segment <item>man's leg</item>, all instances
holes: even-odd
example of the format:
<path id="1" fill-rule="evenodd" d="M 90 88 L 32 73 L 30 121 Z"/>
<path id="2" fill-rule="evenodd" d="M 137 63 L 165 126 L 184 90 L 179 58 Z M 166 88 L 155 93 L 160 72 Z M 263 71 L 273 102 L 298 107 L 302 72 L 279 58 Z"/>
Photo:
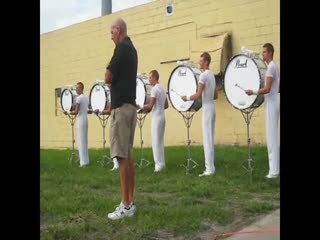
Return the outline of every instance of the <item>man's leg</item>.
<path id="1" fill-rule="evenodd" d="M 136 108 L 132 107 L 128 104 L 123 104 L 113 115 L 111 112 L 112 118 L 110 129 L 112 129 L 111 139 L 111 143 L 112 157 L 118 156 L 121 190 L 122 202 L 121 206 L 117 207 L 113 213 L 109 213 L 108 216 L 110 219 L 115 220 L 120 219 L 126 216 L 134 216 L 137 207 L 129 205 L 133 202 L 134 182 L 134 171 L 132 155 L 132 149 L 133 143 L 134 133 L 136 122 Z"/>
<path id="2" fill-rule="evenodd" d="M 155 114 L 153 114 L 152 119 L 151 130 L 152 148 L 153 157 L 155 165 L 155 171 L 157 171 L 160 167 L 159 156 L 158 152 L 159 152 L 158 131 L 158 122 L 156 118 Z"/>
<path id="3" fill-rule="evenodd" d="M 161 117 L 158 124 L 158 134 L 159 152 L 159 163 L 161 167 L 162 168 L 166 167 L 165 166 L 164 147 L 164 138 L 165 124 L 165 120 L 164 116 L 161 116 Z"/>
<path id="4" fill-rule="evenodd" d="M 130 176 L 128 173 L 129 166 L 129 162 L 128 159 L 120 158 L 118 158 L 120 170 L 120 178 L 121 188 L 122 202 L 125 206 L 129 206 L 130 204 L 129 194 L 131 185 L 130 184 Z"/>
<path id="5" fill-rule="evenodd" d="M 135 173 L 133 159 L 131 158 L 126 160 L 128 161 L 128 176 L 129 192 L 129 201 L 130 203 L 134 202 L 134 191 L 135 181 L 134 177 Z"/>
<path id="6" fill-rule="evenodd" d="M 130 203 L 133 203 L 134 201 L 135 178 L 134 160 L 133 157 L 133 147 L 134 137 L 136 125 L 137 117 L 137 113 L 136 108 L 131 105 L 127 107 L 129 107 L 131 113 L 130 114 L 130 123 L 129 123 L 131 128 L 130 131 L 129 144 L 130 142 L 129 150 L 128 159 L 128 173 L 129 195 L 129 199 Z"/>
<path id="7" fill-rule="evenodd" d="M 276 101 L 272 101 L 270 100 L 264 105 L 266 106 L 265 113 L 266 128 L 267 142 L 268 155 L 269 163 L 269 175 L 278 175 L 279 173 L 279 149 L 277 141 L 278 126 L 279 114 L 279 109 Z"/>
<path id="8" fill-rule="evenodd" d="M 203 144 L 204 149 L 205 165 L 205 172 L 210 173 L 212 173 L 211 174 L 215 172 L 214 163 L 214 158 L 213 160 L 214 155 L 213 148 L 213 135 L 214 111 L 214 106 L 207 106 L 207 107 L 203 109 L 202 120 L 202 124 Z"/>

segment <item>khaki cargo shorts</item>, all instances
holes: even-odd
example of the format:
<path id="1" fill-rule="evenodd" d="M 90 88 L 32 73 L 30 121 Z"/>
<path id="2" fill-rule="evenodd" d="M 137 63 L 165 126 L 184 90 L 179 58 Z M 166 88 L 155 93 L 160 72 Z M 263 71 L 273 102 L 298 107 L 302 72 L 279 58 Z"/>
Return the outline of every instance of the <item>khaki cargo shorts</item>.
<path id="1" fill-rule="evenodd" d="M 110 119 L 111 117 L 110 124 L 110 143 L 111 157 L 124 158 L 132 158 L 132 153 L 134 137 L 137 118 L 137 108 L 131 104 L 124 103 L 122 106 L 115 109 L 112 109 Z"/>

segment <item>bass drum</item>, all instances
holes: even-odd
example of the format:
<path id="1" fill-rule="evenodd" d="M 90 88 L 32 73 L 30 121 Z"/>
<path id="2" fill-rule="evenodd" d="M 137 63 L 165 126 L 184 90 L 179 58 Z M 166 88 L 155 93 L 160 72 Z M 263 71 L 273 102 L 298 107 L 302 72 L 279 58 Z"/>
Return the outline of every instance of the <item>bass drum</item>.
<path id="1" fill-rule="evenodd" d="M 147 78 L 148 77 L 137 77 L 136 82 L 136 104 L 142 107 L 150 102 L 151 92 L 152 86 L 149 82 Z M 143 109 L 138 109 L 137 112 L 140 113 L 144 113 L 151 112 Z"/>
<path id="2" fill-rule="evenodd" d="M 77 95 L 76 91 L 72 88 L 66 88 L 62 91 L 61 96 L 61 101 L 60 103 L 63 111 L 69 112 L 75 110 L 76 104 L 76 99 Z"/>
<path id="3" fill-rule="evenodd" d="M 168 84 L 168 92 L 169 100 L 171 104 L 177 111 L 182 112 L 189 112 L 187 111 L 195 112 L 199 110 L 202 106 L 202 98 L 195 100 L 185 102 L 181 98 L 181 96 L 189 96 L 196 93 L 198 87 L 199 77 L 201 72 L 198 68 L 181 65 L 175 68 L 172 72 L 169 79 Z"/>
<path id="4" fill-rule="evenodd" d="M 252 58 L 244 54 L 240 54 L 233 57 L 226 66 L 223 83 L 224 91 L 228 101 L 235 108 L 241 110 L 246 110 L 259 107 L 264 101 L 264 97 L 263 94 L 259 95 L 253 95 L 249 96 L 244 91 L 250 89 L 254 91 L 258 91 L 259 89 L 264 87 L 265 75 L 266 69 L 267 71 L 267 66 L 262 59 L 258 58 Z"/>
<path id="5" fill-rule="evenodd" d="M 92 88 L 91 88 L 89 100 L 90 100 L 90 106 L 93 111 L 97 110 L 98 108 L 99 112 L 102 112 L 106 109 L 110 107 L 111 101 L 111 95 L 109 87 L 102 81 L 97 81 L 96 84 L 94 84 Z"/>

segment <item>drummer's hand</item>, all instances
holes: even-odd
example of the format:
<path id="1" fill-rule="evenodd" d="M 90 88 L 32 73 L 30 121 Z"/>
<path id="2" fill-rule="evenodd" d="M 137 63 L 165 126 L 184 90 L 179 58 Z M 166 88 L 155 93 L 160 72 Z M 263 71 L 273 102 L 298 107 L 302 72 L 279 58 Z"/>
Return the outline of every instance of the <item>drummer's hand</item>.
<path id="1" fill-rule="evenodd" d="M 187 100 L 187 96 L 181 96 L 181 99 L 186 102 Z"/>
<path id="2" fill-rule="evenodd" d="M 111 113 L 111 109 L 109 109 L 105 111 L 105 114 L 110 115 Z"/>
<path id="3" fill-rule="evenodd" d="M 253 91 L 251 90 L 245 90 L 245 93 L 250 96 L 251 95 L 253 94 Z"/>
<path id="4" fill-rule="evenodd" d="M 142 109 L 142 107 L 138 104 L 136 104 L 137 108 L 138 109 Z"/>
<path id="5" fill-rule="evenodd" d="M 95 114 L 99 114 L 99 109 L 97 109 L 95 110 L 94 111 Z"/>

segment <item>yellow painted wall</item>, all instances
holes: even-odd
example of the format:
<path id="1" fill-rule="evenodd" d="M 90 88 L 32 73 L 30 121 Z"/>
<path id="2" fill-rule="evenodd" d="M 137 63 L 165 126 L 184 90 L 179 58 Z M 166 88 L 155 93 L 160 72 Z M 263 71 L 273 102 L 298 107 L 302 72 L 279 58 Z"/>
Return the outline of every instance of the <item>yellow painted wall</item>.
<path id="1" fill-rule="evenodd" d="M 174 14 L 166 17 L 165 8 L 167 1 L 159 0 L 153 2 L 105 16 L 97 18 L 44 34 L 40 35 L 41 53 L 40 69 L 41 89 L 40 95 L 41 107 L 41 134 L 40 138 L 41 148 L 58 148 L 71 147 L 71 128 L 66 116 L 60 113 L 55 116 L 55 102 L 54 89 L 82 81 L 85 85 L 85 94 L 89 95 L 90 90 L 96 79 L 103 79 L 106 65 L 112 56 L 114 45 L 110 38 L 110 24 L 116 17 L 121 17 L 127 22 L 128 32 L 138 52 L 138 72 L 147 73 L 154 68 L 160 72 L 160 82 L 166 89 L 169 76 L 176 63 L 160 63 L 189 57 L 194 62 L 198 61 L 199 51 L 210 47 L 210 41 L 203 37 L 226 32 L 231 32 L 233 53 L 237 54 L 243 45 L 261 53 L 261 46 L 267 42 L 271 42 L 275 48 L 275 61 L 280 65 L 279 53 L 280 49 L 280 0 L 176 0 Z M 246 125 L 240 112 L 232 108 L 226 99 L 223 90 L 219 90 L 219 98 L 216 102 L 216 121 L 215 144 L 246 144 Z M 166 113 L 165 145 L 181 145 L 186 143 L 186 130 L 182 117 L 171 107 Z M 265 144 L 264 106 L 263 105 L 253 113 L 251 128 L 251 138 L 253 143 Z M 102 128 L 96 116 L 89 114 L 89 148 L 97 148 L 102 146 Z M 192 144 L 202 144 L 201 121 L 202 109 L 195 115 L 190 131 Z M 144 124 L 143 133 L 145 146 L 150 146 L 151 142 L 151 115 L 148 115 Z M 213 61 L 211 70 L 216 73 L 220 71 L 217 54 L 212 53 Z M 135 146 L 140 145 L 139 130 L 137 127 L 135 138 Z M 107 128 L 107 141 L 109 138 L 109 128 Z"/>

